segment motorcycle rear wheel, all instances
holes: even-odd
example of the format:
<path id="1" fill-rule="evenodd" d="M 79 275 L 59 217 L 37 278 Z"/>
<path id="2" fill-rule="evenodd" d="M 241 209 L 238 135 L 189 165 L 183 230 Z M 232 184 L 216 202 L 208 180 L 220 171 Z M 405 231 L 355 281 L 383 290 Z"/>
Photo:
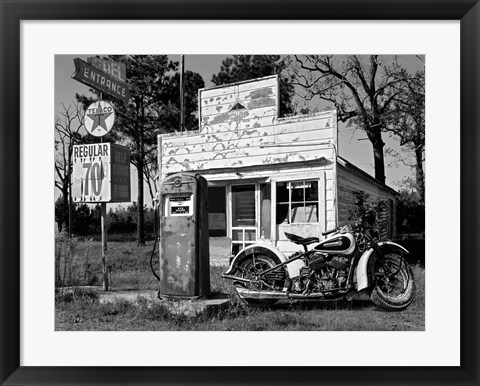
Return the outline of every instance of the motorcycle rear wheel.
<path id="1" fill-rule="evenodd" d="M 412 303 L 415 293 L 415 286 L 413 272 L 410 266 L 396 253 L 387 253 L 384 257 L 384 264 L 380 264 L 378 260 L 375 261 L 374 267 L 375 285 L 371 293 L 370 298 L 375 305 L 387 311 L 399 311 L 404 309 Z"/>
<path id="2" fill-rule="evenodd" d="M 244 260 L 238 267 L 237 276 L 247 279 L 255 280 L 260 273 L 275 266 L 276 264 L 269 256 L 258 254 Z M 241 285 L 247 288 L 260 291 L 263 290 L 272 290 L 269 286 L 276 290 L 280 290 L 283 288 L 285 277 L 281 280 L 273 280 L 266 278 L 262 279 L 267 285 L 260 283 L 241 283 Z M 252 306 L 268 307 L 274 305 L 279 299 L 262 299 L 242 298 L 243 301 Z"/>

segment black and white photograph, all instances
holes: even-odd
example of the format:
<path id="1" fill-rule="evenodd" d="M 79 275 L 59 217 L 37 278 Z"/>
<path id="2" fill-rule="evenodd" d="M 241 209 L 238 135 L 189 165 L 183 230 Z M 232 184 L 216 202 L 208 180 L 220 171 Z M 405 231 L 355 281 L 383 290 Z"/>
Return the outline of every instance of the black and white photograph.
<path id="1" fill-rule="evenodd" d="M 425 97 L 426 55 L 420 51 L 417 55 L 333 55 L 167 54 L 161 55 L 57 54 L 54 59 L 54 163 L 55 253 L 50 262 L 55 271 L 55 331 L 425 331 L 425 147 Z"/>
<path id="2" fill-rule="evenodd" d="M 356 1 L 261 1 L 99 1 L 89 5 L 75 0 L 20 2 L 0 0 L 2 35 L 0 39 L 0 193 L 2 225 L 0 239 L 0 385 L 40 384 L 285 385 L 370 385 L 477 384 L 480 372 L 478 356 L 479 188 L 480 0 Z"/>

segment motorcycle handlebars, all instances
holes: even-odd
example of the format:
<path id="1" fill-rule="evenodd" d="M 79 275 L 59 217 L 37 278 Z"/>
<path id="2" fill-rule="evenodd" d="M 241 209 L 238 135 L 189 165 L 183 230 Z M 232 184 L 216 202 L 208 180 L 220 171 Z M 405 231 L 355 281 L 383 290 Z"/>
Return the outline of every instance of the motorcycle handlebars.
<path id="1" fill-rule="evenodd" d="M 346 227 L 348 227 L 348 225 L 343 227 L 338 227 L 321 233 L 323 234 L 321 235 L 325 236 L 338 231 Z M 358 221 L 351 224 L 349 224 L 355 228 L 362 224 L 362 222 Z"/>
<path id="2" fill-rule="evenodd" d="M 341 228 L 334 228 L 336 229 L 327 230 L 329 231 L 322 232 L 322 235 L 325 236 L 337 231 L 338 230 Z"/>

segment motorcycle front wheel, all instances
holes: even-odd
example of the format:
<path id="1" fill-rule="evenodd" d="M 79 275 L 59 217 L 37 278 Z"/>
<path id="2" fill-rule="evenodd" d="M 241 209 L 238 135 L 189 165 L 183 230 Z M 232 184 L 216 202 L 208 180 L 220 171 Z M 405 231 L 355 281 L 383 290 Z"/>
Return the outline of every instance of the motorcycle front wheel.
<path id="1" fill-rule="evenodd" d="M 275 266 L 275 262 L 269 257 L 264 255 L 259 254 L 248 258 L 241 263 L 238 268 L 237 275 L 238 276 L 245 279 L 256 280 L 259 276 L 260 273 Z M 258 291 L 265 290 L 282 290 L 285 278 L 283 269 L 282 267 L 265 276 L 262 282 L 242 283 L 242 285 L 249 289 Z M 277 299 L 261 299 L 241 298 L 248 304 L 254 306 L 271 306 L 277 302 Z"/>
<path id="2" fill-rule="evenodd" d="M 384 254 L 384 262 L 382 265 L 377 258 L 374 264 L 374 273 L 375 285 L 370 296 L 373 303 L 377 306 L 388 311 L 399 311 L 404 309 L 412 303 L 415 293 L 415 286 L 413 272 L 411 268 L 400 255 L 393 253 Z"/>

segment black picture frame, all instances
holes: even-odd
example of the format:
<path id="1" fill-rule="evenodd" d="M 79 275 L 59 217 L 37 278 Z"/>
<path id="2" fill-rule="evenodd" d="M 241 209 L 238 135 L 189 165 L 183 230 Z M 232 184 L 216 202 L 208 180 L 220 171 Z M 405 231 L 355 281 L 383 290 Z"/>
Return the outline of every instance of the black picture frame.
<path id="1" fill-rule="evenodd" d="M 118 2 L 102 0 L 87 4 L 82 1 L 28 1 L 0 0 L 1 24 L 1 50 L 0 203 L 1 226 L 0 239 L 1 256 L 0 305 L 0 385 L 47 384 L 67 385 L 72 384 L 136 384 L 179 384 L 292 385 L 296 384 L 343 385 L 347 384 L 394 385 L 414 384 L 457 385 L 479 385 L 479 244 L 478 209 L 479 179 L 478 175 L 479 155 L 479 114 L 480 5 L 474 0 L 420 0 L 416 1 L 386 0 L 275 0 L 260 0 L 253 2 L 246 0 L 160 0 Z M 304 20 L 308 19 L 377 20 L 459 20 L 461 24 L 461 285 L 461 366 L 455 367 L 245 367 L 20 367 L 20 195 L 20 20 L 88 20 L 217 19 Z M 458 231 L 445 224 L 445 234 Z"/>

